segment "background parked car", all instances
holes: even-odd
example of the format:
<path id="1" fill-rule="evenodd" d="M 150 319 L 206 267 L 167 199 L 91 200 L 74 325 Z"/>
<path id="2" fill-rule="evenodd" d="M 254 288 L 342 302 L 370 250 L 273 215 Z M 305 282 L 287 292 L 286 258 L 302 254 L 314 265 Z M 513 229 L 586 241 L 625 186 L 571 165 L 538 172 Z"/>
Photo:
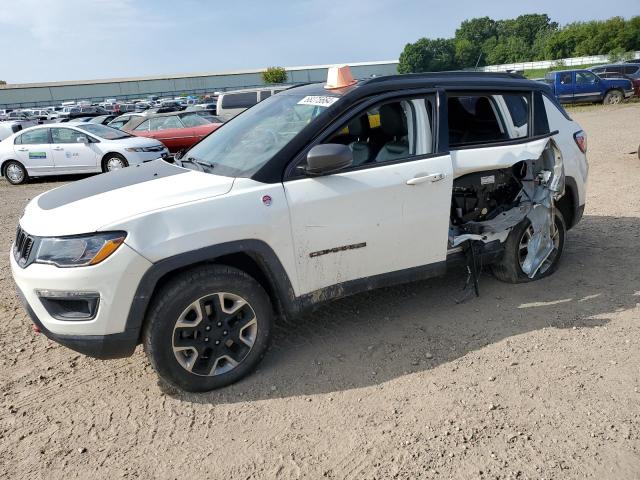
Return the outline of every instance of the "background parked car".
<path id="1" fill-rule="evenodd" d="M 20 131 L 24 128 L 21 121 L 10 120 L 0 122 L 0 141 L 1 141 L 16 133 Z"/>
<path id="2" fill-rule="evenodd" d="M 185 148 L 189 148 L 213 131 L 220 127 L 223 123 L 213 123 L 191 112 L 179 113 L 158 114 L 145 117 L 132 118 L 122 129 L 137 136 L 142 136 L 156 139 L 162 142 L 166 145 L 170 152 L 174 153 Z"/>
<path id="3" fill-rule="evenodd" d="M 640 96 L 640 63 L 634 64 L 613 64 L 594 67 L 588 70 L 590 70 L 601 78 L 607 79 L 620 78 L 628 79 L 632 82 L 634 89 L 634 93 L 636 96 Z"/>
<path id="4" fill-rule="evenodd" d="M 227 121 L 261 101 L 281 91 L 285 90 L 290 87 L 268 87 L 264 88 L 224 92 L 218 96 L 216 107 L 217 114 L 223 121 Z"/>
<path id="5" fill-rule="evenodd" d="M 115 117 L 114 119 L 107 123 L 108 126 L 113 128 L 120 129 L 128 122 L 133 118 L 142 117 L 143 115 L 139 113 L 129 113 L 125 114 Z"/>
<path id="6" fill-rule="evenodd" d="M 109 171 L 167 156 L 169 151 L 157 140 L 134 137 L 126 133 L 103 125 L 82 123 L 76 124 L 51 124 L 28 128 L 13 134 L 0 143 L 0 172 L 12 184 L 24 183 L 30 176 L 39 176 Z"/>
<path id="7" fill-rule="evenodd" d="M 550 72 L 545 75 L 545 82 L 548 83 L 557 99 L 562 103 L 597 102 L 597 103 L 616 104 L 633 95 L 633 86 L 630 80 L 617 78 L 615 79 L 602 79 L 589 70 L 566 70 Z"/>

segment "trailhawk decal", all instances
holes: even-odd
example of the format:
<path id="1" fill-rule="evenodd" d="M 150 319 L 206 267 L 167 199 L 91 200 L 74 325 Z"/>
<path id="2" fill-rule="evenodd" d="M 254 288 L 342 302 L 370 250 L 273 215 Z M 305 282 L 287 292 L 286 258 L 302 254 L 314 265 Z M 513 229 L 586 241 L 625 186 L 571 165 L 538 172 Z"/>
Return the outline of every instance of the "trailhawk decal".
<path id="1" fill-rule="evenodd" d="M 329 107 L 338 100 L 338 97 L 324 96 L 306 96 L 297 103 L 300 105 L 308 105 L 325 107 Z"/>
<path id="2" fill-rule="evenodd" d="M 332 253 L 362 248 L 366 247 L 366 241 L 361 243 L 353 244 L 344 246 L 336 247 L 329 249 L 322 250 L 320 251 L 312 252 L 308 255 L 312 258 Z"/>

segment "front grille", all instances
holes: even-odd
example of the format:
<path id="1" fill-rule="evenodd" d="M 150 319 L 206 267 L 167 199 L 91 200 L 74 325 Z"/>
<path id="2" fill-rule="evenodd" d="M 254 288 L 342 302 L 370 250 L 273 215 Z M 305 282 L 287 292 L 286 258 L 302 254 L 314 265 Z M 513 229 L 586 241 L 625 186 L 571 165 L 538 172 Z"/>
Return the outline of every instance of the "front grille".
<path id="1" fill-rule="evenodd" d="M 18 264 L 22 267 L 26 266 L 33 248 L 34 242 L 34 238 L 28 234 L 18 225 L 17 231 L 16 238 L 14 245 L 14 256 Z"/>

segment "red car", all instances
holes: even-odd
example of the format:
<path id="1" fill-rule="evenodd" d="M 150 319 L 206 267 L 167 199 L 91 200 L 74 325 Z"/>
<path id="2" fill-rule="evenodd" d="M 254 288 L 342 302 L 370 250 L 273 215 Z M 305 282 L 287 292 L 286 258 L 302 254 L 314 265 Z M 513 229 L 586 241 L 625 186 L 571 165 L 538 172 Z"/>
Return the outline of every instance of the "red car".
<path id="1" fill-rule="evenodd" d="M 192 112 L 174 112 L 168 113 L 134 117 L 122 127 L 122 130 L 134 135 L 152 138 L 159 140 L 173 153 L 192 146 L 213 131 L 220 127 L 222 123 L 215 123 Z"/>

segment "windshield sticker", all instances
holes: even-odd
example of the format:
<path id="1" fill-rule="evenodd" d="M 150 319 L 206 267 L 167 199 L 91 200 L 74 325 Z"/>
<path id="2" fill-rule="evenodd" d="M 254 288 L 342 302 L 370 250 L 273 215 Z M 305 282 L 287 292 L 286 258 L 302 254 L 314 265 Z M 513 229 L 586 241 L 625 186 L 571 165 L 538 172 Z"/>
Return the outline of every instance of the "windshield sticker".
<path id="1" fill-rule="evenodd" d="M 42 159 L 47 157 L 47 156 L 46 152 L 29 152 L 29 159 Z"/>
<path id="2" fill-rule="evenodd" d="M 299 105 L 309 105 L 326 107 L 330 106 L 338 100 L 338 97 L 324 96 L 307 96 L 298 102 Z"/>

